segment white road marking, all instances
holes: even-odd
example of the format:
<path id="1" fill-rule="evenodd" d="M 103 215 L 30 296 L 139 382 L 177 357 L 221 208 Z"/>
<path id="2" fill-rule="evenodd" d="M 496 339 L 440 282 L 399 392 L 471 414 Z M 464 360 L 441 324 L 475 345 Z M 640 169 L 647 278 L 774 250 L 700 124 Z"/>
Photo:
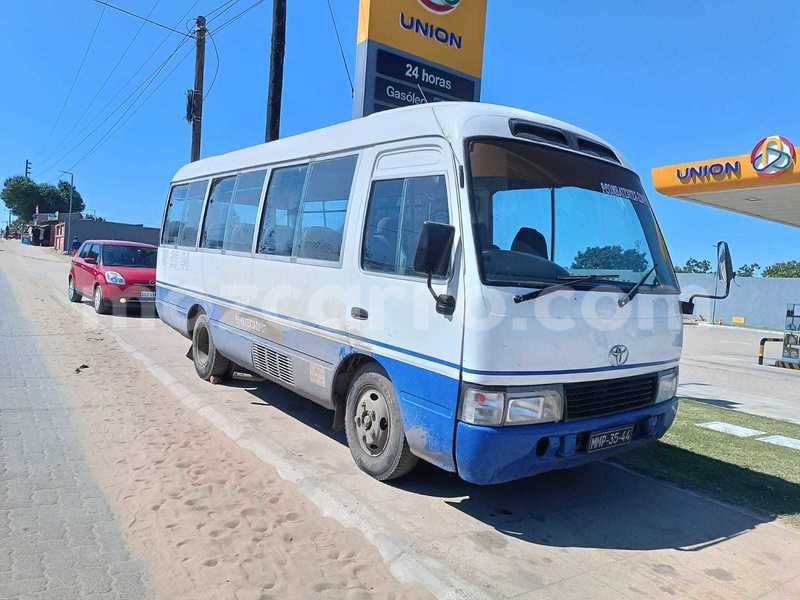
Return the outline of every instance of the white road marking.
<path id="1" fill-rule="evenodd" d="M 758 438 L 758 440 L 764 442 L 797 450 L 800 450 L 800 440 L 797 439 L 779 435 L 774 435 L 772 436 Z"/>
<path id="2" fill-rule="evenodd" d="M 764 434 L 766 432 L 734 425 L 718 421 L 712 421 L 714 422 L 698 423 L 696 426 L 732 435 L 737 437 L 746 438 Z"/>

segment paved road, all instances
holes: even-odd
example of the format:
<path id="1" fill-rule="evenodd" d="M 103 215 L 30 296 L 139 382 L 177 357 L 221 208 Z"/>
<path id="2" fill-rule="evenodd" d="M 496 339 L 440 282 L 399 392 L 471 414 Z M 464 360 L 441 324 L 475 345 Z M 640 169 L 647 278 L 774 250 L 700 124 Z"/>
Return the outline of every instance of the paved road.
<path id="1" fill-rule="evenodd" d="M 768 366 L 757 366 L 756 353 L 761 337 L 781 337 L 777 335 L 753 330 L 703 325 L 685 327 L 684 351 L 681 366 L 679 393 L 683 396 L 731 409 L 800 423 L 800 372 Z M 780 356 L 780 344 L 768 344 L 765 363 L 772 363 Z"/>
<path id="2" fill-rule="evenodd" d="M 171 394 L 241 445 L 272 465 L 326 514 L 360 530 L 376 546 L 398 579 L 421 582 L 441 598 L 679 598 L 800 598 L 800 533 L 763 517 L 754 516 L 603 463 L 494 487 L 474 487 L 432 467 L 420 467 L 413 475 L 393 485 L 379 484 L 356 470 L 342 436 L 330 429 L 330 413 L 274 385 L 236 381 L 214 387 L 198 379 L 186 354 L 189 342 L 154 320 L 114 316 L 96 317 L 88 305 L 70 306 L 64 301 L 63 308 L 106 332 L 161 382 L 164 394 Z M 34 269 L 53 297 L 64 298 L 66 264 L 39 260 L 46 250 L 5 245 L 9 252 L 0 252 L 0 267 L 22 264 Z"/>
<path id="3" fill-rule="evenodd" d="M 105 503 L 103 494 L 90 474 L 69 409 L 54 378 L 50 376 L 42 358 L 45 346 L 64 352 L 65 340 L 33 337 L 31 328 L 19 313 L 7 280 L 0 271 L 0 598 L 69 600 L 73 598 L 88 599 L 140 600 L 149 596 L 140 564 L 132 560 L 114 516 Z"/>

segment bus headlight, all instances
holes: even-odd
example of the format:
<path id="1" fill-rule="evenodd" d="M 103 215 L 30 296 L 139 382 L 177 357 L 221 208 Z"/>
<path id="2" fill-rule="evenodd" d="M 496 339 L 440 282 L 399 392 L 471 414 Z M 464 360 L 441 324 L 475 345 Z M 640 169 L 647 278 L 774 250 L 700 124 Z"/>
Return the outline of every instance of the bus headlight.
<path id="1" fill-rule="evenodd" d="M 501 425 L 503 417 L 505 400 L 505 394 L 501 391 L 493 391 L 469 387 L 465 387 L 461 408 L 461 420 L 468 423 L 479 425 Z"/>
<path id="2" fill-rule="evenodd" d="M 560 421 L 563 414 L 563 386 L 547 386 L 510 394 L 508 398 L 505 422 L 510 425 L 517 424 L 534 424 Z"/>
<path id="3" fill-rule="evenodd" d="M 676 368 L 663 372 L 659 374 L 658 389 L 655 402 L 657 403 L 670 400 L 676 395 L 678 382 L 678 368 Z"/>

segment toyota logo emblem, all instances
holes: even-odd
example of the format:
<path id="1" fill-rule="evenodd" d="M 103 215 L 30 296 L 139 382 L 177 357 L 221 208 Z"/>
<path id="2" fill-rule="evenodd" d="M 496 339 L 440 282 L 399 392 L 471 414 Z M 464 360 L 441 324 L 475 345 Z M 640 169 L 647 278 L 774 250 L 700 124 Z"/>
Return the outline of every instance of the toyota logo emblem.
<path id="1" fill-rule="evenodd" d="M 612 366 L 620 366 L 626 364 L 628 360 L 629 356 L 629 351 L 626 345 L 615 345 L 610 349 L 609 354 L 609 361 Z"/>

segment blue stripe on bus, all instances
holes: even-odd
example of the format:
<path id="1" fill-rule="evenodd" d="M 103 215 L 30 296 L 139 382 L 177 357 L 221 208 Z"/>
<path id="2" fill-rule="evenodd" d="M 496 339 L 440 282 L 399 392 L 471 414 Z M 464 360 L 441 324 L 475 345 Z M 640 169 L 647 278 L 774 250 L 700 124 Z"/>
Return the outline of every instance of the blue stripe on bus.
<path id="1" fill-rule="evenodd" d="M 249 305 L 157 280 L 158 285 L 183 291 L 197 299 L 204 296 L 217 301 L 233 305 L 254 312 L 300 324 L 329 333 L 346 337 L 437 364 L 460 370 L 471 375 L 496 376 L 527 376 L 560 375 L 594 373 L 640 368 L 663 365 L 678 362 L 679 357 L 662 361 L 630 364 L 628 365 L 558 370 L 534 371 L 501 371 L 470 369 L 442 359 L 390 344 L 310 322 L 287 315 L 270 311 Z"/>

